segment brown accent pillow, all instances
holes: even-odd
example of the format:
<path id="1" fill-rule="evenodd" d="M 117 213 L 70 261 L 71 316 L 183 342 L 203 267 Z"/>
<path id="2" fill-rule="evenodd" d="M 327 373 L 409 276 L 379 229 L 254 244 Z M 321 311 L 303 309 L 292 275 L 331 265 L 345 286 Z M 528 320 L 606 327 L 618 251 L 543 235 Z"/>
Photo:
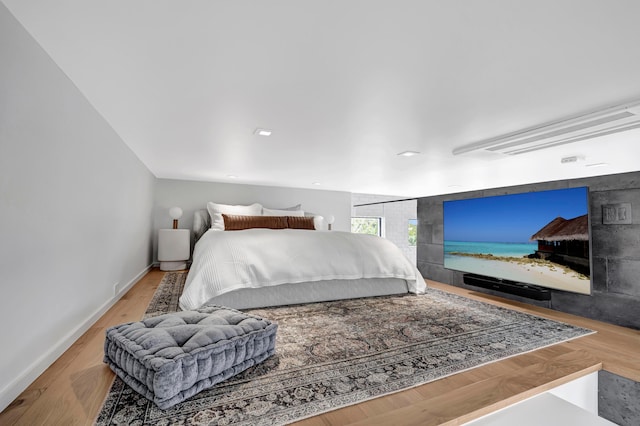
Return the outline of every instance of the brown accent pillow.
<path id="1" fill-rule="evenodd" d="M 232 215 L 222 214 L 223 219 L 224 221 L 225 231 L 241 230 L 255 228 L 279 229 L 283 229 L 287 228 L 287 217 L 283 216 L 252 216 Z"/>
<path id="2" fill-rule="evenodd" d="M 287 216 L 288 228 L 295 229 L 300 229 L 315 230 L 314 221 L 314 217 L 305 217 Z"/>

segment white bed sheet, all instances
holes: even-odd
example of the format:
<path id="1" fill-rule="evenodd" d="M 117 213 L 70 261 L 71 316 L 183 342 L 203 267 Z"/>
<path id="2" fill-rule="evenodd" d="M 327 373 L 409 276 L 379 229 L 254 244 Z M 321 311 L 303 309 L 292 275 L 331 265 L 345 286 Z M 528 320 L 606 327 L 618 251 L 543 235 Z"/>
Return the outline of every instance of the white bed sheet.
<path id="1" fill-rule="evenodd" d="M 265 288 L 292 283 L 319 283 L 336 280 L 353 280 L 387 278 L 405 280 L 408 292 L 421 293 L 427 289 L 424 280 L 417 269 L 393 243 L 380 237 L 336 231 L 326 231 L 249 229 L 240 231 L 207 231 L 197 243 L 194 252 L 193 261 L 180 302 L 180 307 L 185 310 L 194 309 L 224 294 L 242 289 Z"/>

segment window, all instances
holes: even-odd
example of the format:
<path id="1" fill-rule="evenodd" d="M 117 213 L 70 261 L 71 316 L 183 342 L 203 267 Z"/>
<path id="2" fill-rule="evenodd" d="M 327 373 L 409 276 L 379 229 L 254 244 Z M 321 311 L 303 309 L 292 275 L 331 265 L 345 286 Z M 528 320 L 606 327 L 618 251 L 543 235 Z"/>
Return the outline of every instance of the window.
<path id="1" fill-rule="evenodd" d="M 408 240 L 409 246 L 416 246 L 417 244 L 417 219 L 409 219 L 408 224 Z"/>
<path id="2" fill-rule="evenodd" d="M 382 236 L 382 217 L 351 217 L 351 233 L 358 233 Z"/>

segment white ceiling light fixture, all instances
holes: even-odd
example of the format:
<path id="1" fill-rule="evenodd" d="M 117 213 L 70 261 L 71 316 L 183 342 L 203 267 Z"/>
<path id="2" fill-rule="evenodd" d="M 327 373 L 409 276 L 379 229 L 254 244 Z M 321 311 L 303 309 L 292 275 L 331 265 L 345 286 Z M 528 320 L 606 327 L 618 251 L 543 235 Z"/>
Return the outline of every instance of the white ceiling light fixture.
<path id="1" fill-rule="evenodd" d="M 584 161 L 584 156 L 574 155 L 572 156 L 562 157 L 560 161 L 562 163 L 560 164 L 576 163 L 582 161 Z"/>
<path id="2" fill-rule="evenodd" d="M 319 182 L 313 182 L 312 185 L 319 186 L 322 184 Z"/>
<path id="3" fill-rule="evenodd" d="M 611 107 L 532 127 L 519 131 L 456 148 L 451 152 L 455 155 L 481 151 L 507 155 L 517 155 L 548 148 L 598 137 L 640 128 L 640 101 Z"/>
<path id="4" fill-rule="evenodd" d="M 420 154 L 420 152 L 407 150 L 409 151 L 404 151 L 397 154 L 397 156 L 408 157 L 410 157 L 415 156 Z"/>
<path id="5" fill-rule="evenodd" d="M 257 128 L 254 132 L 255 135 L 262 136 L 271 136 L 272 134 L 272 130 L 260 128 Z"/>
<path id="6" fill-rule="evenodd" d="M 596 163 L 586 164 L 585 167 L 605 167 L 609 165 L 608 163 L 604 162 L 598 162 L 600 163 Z"/>

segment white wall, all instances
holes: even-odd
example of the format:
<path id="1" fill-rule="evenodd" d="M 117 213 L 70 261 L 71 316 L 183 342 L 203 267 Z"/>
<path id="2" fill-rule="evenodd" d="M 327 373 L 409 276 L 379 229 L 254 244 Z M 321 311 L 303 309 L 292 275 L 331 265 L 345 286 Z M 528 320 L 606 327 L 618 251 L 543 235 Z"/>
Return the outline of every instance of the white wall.
<path id="1" fill-rule="evenodd" d="M 352 196 L 352 216 L 357 217 L 382 217 L 384 225 L 384 237 L 397 245 L 408 259 L 415 265 L 417 254 L 417 247 L 409 245 L 408 236 L 408 221 L 411 219 L 417 219 L 417 200 L 411 200 L 392 202 L 387 202 L 389 201 L 402 199 L 403 197 L 386 196 L 370 194 L 358 194 L 354 193 Z M 358 207 L 354 207 L 361 204 L 370 204 Z"/>
<path id="2" fill-rule="evenodd" d="M 0 2 L 0 324 L 0 338 L 3 348 L 0 357 L 0 410 L 4 408 L 75 340 L 114 302 L 114 283 L 122 291 L 144 273 L 152 262 L 151 249 L 152 230 L 151 219 L 155 178 L 127 147 L 108 124 Z"/>
<path id="3" fill-rule="evenodd" d="M 179 228 L 191 229 L 193 222 L 193 215 L 196 210 L 205 208 L 208 201 L 227 204 L 249 204 L 257 202 L 268 208 L 284 208 L 301 204 L 304 211 L 311 212 L 327 217 L 332 214 L 335 218 L 333 230 L 350 232 L 351 194 L 346 192 L 238 184 L 162 179 L 158 179 L 156 183 L 154 209 L 154 259 L 157 259 L 157 230 L 171 227 L 172 221 L 167 211 L 174 206 L 182 207 L 184 213 L 179 222 Z"/>

